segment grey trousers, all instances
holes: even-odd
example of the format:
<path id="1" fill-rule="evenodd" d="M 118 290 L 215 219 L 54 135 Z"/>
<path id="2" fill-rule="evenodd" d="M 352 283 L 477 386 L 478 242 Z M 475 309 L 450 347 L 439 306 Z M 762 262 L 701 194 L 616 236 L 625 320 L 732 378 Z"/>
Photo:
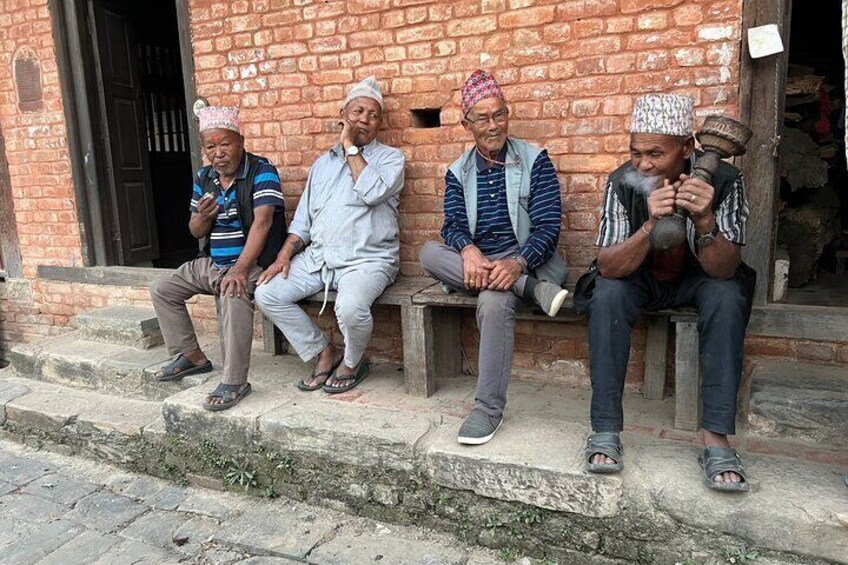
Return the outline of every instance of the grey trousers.
<path id="1" fill-rule="evenodd" d="M 320 329 L 297 303 L 301 300 L 324 289 L 324 283 L 319 273 L 308 273 L 301 255 L 296 255 L 292 260 L 288 277 L 277 276 L 257 288 L 255 299 L 259 308 L 280 329 L 301 359 L 307 362 L 319 355 L 330 342 Z M 360 268 L 337 271 L 329 270 L 330 288 L 338 291 L 334 307 L 339 327 L 344 339 L 344 361 L 346 366 L 353 368 L 359 364 L 370 340 L 373 329 L 372 304 L 392 281 L 391 277 L 380 269 L 370 269 L 367 263 Z"/>
<path id="2" fill-rule="evenodd" d="M 492 416 L 500 416 L 505 407 L 507 388 L 512 366 L 516 307 L 520 304 L 527 276 L 521 275 L 510 291 L 485 290 L 478 293 L 465 289 L 463 262 L 460 254 L 453 248 L 431 240 L 422 247 L 420 261 L 423 268 L 429 275 L 441 281 L 458 292 L 478 295 L 476 315 L 480 339 L 478 362 L 479 373 L 475 398 L 475 407 Z M 511 249 L 503 252 L 485 256 L 490 260 L 501 259 L 515 254 L 518 249 Z"/>
<path id="3" fill-rule="evenodd" d="M 248 276 L 249 294 L 238 297 L 219 296 L 220 284 L 227 271 L 217 268 L 211 258 L 199 258 L 182 264 L 173 274 L 160 278 L 152 283 L 149 290 L 153 304 L 167 348 L 172 355 L 193 351 L 199 348 L 196 334 L 185 304 L 187 300 L 198 294 L 214 295 L 216 307 L 219 340 L 223 362 L 222 383 L 239 385 L 247 382 L 253 335 L 254 306 L 252 296 L 256 281 L 263 270 L 254 264 Z"/>

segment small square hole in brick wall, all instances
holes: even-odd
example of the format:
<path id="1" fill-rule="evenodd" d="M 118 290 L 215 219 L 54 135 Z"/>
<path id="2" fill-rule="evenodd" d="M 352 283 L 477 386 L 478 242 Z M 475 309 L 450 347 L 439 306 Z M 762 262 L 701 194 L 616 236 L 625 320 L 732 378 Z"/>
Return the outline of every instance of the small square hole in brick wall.
<path id="1" fill-rule="evenodd" d="M 422 109 L 411 109 L 411 124 L 413 128 L 437 128 L 441 126 L 441 108 L 426 108 Z"/>

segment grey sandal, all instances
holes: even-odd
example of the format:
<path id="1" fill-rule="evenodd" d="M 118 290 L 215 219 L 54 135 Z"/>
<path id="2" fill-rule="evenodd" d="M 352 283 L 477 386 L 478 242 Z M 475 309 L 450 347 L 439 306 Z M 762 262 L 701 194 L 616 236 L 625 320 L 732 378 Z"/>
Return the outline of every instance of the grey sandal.
<path id="1" fill-rule="evenodd" d="M 735 449 L 715 446 L 707 446 L 699 457 L 699 462 L 704 472 L 704 481 L 706 486 L 711 489 L 724 492 L 749 492 L 749 486 L 746 474 L 740 458 Z M 714 480 L 717 475 L 726 472 L 732 472 L 740 476 L 742 480 L 738 482 L 718 482 Z"/>
<path id="2" fill-rule="evenodd" d="M 617 473 L 623 470 L 623 449 L 618 433 L 610 432 L 598 432 L 589 435 L 585 452 L 586 462 L 586 471 L 593 473 L 606 474 Z M 592 458 L 598 453 L 616 461 L 611 464 L 605 463 L 592 463 Z"/>
<path id="3" fill-rule="evenodd" d="M 219 383 L 215 390 L 208 395 L 202 406 L 205 410 L 212 411 L 222 411 L 230 408 L 236 405 L 245 397 L 251 393 L 252 389 L 250 383 L 245 383 L 241 385 L 234 385 Z M 218 403 L 210 402 L 215 398 L 221 398 L 222 402 Z"/>

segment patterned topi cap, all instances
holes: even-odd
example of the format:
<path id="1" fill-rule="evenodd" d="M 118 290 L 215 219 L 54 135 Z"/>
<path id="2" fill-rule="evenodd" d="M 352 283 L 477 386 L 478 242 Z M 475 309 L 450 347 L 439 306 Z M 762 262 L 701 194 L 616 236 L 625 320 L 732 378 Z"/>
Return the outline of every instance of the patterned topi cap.
<path id="1" fill-rule="evenodd" d="M 462 87 L 461 92 L 461 104 L 463 115 L 467 115 L 470 109 L 480 101 L 489 98 L 499 98 L 505 101 L 507 100 L 500 86 L 494 77 L 489 73 L 483 70 L 478 69 L 471 74 Z"/>
<path id="2" fill-rule="evenodd" d="M 344 104 L 346 106 L 352 99 L 359 97 L 367 97 L 376 100 L 383 108 L 383 97 L 379 86 L 376 81 L 376 77 L 372 75 L 366 78 L 352 88 L 348 94 Z"/>
<path id="3" fill-rule="evenodd" d="M 239 109 L 234 107 L 210 106 L 202 109 L 198 112 L 199 124 L 199 131 L 201 132 L 212 129 L 221 129 L 230 130 L 240 134 L 239 124 L 238 119 Z"/>
<path id="4" fill-rule="evenodd" d="M 648 94 L 637 99 L 633 109 L 630 133 L 660 134 L 665 135 L 687 137 L 693 134 L 694 100 L 690 96 L 673 94 Z"/>

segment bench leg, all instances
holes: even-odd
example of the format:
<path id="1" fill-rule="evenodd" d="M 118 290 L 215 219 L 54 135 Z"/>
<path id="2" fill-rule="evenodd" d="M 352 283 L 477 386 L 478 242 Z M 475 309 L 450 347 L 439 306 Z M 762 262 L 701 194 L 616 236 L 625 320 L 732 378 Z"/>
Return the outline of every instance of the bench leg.
<path id="1" fill-rule="evenodd" d="M 279 329 L 275 326 L 271 320 L 263 315 L 262 317 L 263 335 L 263 348 L 265 352 L 274 355 L 282 355 L 288 352 L 288 345 Z"/>
<path id="2" fill-rule="evenodd" d="M 437 377 L 450 377 L 458 375 L 462 371 L 459 312 L 452 309 L 438 309 L 428 306 L 406 305 L 401 308 L 403 343 L 404 370 L 407 393 L 415 396 L 428 397 L 435 392 Z"/>
<path id="3" fill-rule="evenodd" d="M 663 400 L 665 387 L 668 347 L 668 334 L 669 318 L 665 316 L 648 318 L 643 391 L 643 398 Z"/>
<path id="4" fill-rule="evenodd" d="M 690 431 L 697 431 L 700 425 L 700 412 L 701 406 L 698 335 L 696 322 L 681 321 L 676 323 L 675 386 L 675 428 Z"/>

